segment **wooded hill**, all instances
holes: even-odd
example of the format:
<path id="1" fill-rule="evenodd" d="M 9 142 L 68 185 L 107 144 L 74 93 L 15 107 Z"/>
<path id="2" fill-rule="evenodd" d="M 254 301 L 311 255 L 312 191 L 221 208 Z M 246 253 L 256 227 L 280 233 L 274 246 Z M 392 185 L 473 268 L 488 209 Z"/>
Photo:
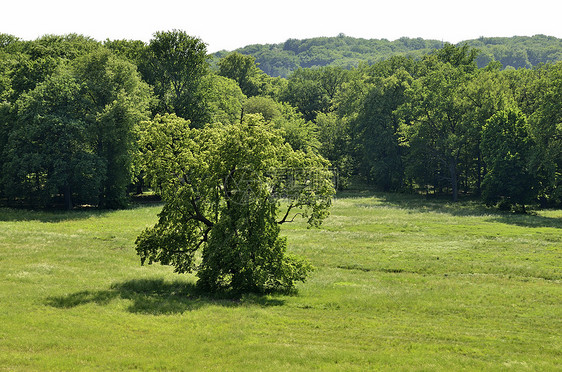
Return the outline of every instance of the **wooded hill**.
<path id="1" fill-rule="evenodd" d="M 256 44 L 237 49 L 237 52 L 254 57 L 262 70 L 270 76 L 277 76 L 286 77 L 293 71 L 299 68 L 334 66 L 349 68 L 357 66 L 361 63 L 373 64 L 397 55 L 403 55 L 418 59 L 434 50 L 443 47 L 443 41 L 403 37 L 393 41 L 382 39 L 367 39 L 350 37 L 342 34 L 335 37 L 318 37 L 300 40 L 296 39 L 290 39 L 280 44 Z M 562 60 L 562 39 L 543 35 L 536 35 L 532 37 L 482 37 L 472 40 L 462 41 L 459 45 L 465 44 L 478 49 L 480 53 L 477 58 L 478 67 L 483 67 L 493 60 L 501 62 L 503 68 L 530 68 L 542 63 L 556 62 Z M 214 54 L 219 58 L 223 57 L 229 53 L 222 51 Z"/>

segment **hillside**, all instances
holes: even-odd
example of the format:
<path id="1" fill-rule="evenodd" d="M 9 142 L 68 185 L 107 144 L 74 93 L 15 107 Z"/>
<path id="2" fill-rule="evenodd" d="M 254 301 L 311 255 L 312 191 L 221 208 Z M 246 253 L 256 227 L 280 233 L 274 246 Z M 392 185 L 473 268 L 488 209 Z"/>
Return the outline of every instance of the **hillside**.
<path id="1" fill-rule="evenodd" d="M 363 63 L 372 64 L 396 55 L 404 55 L 418 58 L 442 46 L 444 42 L 437 40 L 427 40 L 420 38 L 402 38 L 392 41 L 384 39 L 366 39 L 350 37 L 341 34 L 335 37 L 319 37 L 299 40 L 291 39 L 279 44 L 254 44 L 235 50 L 243 54 L 254 56 L 261 69 L 271 76 L 279 76 L 286 77 L 292 71 L 299 68 L 321 67 L 329 65 L 349 68 Z M 482 37 L 477 39 L 464 41 L 458 44 L 466 44 L 479 49 L 481 53 L 477 60 L 479 67 L 483 67 L 493 60 L 501 62 L 504 67 L 523 68 L 529 68 L 539 64 L 562 60 L 562 39 L 543 35 L 536 35 L 532 37 Z M 214 55 L 219 58 L 229 53 L 222 50 Z"/>

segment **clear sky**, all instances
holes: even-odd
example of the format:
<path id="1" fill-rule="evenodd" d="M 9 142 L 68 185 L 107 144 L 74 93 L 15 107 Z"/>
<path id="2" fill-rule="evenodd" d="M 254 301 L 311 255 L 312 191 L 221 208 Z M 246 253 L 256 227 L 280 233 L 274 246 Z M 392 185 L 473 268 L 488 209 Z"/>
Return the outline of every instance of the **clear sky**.
<path id="1" fill-rule="evenodd" d="M 481 0 L 461 1 L 447 0 L 347 0 L 333 1 L 281 0 L 277 1 L 257 0 L 152 0 L 0 0 L 0 33 L 6 33 L 30 40 L 46 34 L 58 34 L 79 33 L 101 41 L 107 39 L 136 39 L 148 42 L 156 31 L 180 29 L 207 42 L 209 53 L 223 49 L 231 50 L 251 44 L 279 43 L 291 38 L 304 38 L 320 36 L 335 36 L 341 33 L 355 37 L 394 40 L 403 36 L 440 40 L 453 43 L 482 36 L 528 36 L 543 34 L 562 38 L 562 0 L 509 1 Z"/>

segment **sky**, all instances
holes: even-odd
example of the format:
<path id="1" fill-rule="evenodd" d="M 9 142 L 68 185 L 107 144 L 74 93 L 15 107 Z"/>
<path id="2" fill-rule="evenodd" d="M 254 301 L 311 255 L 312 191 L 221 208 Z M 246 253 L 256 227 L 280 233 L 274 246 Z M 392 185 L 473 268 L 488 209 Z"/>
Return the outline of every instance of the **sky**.
<path id="1" fill-rule="evenodd" d="M 155 31 L 182 30 L 206 43 L 209 52 L 232 50 L 251 44 L 270 44 L 281 43 L 290 38 L 301 39 L 322 36 L 336 36 L 341 33 L 354 37 L 395 40 L 401 37 L 419 37 L 453 43 L 485 36 L 530 36 L 541 34 L 562 38 L 562 23 L 560 19 L 562 4 L 560 0 L 507 1 L 483 0 L 460 1 L 448 0 L 408 0 L 362 1 L 356 0 L 324 1 L 288 0 L 271 1 L 263 0 L 197 0 L 153 0 L 0 0 L 0 33 L 10 34 L 26 40 L 33 40 L 43 35 L 77 33 L 99 40 L 131 39 L 149 42 Z"/>

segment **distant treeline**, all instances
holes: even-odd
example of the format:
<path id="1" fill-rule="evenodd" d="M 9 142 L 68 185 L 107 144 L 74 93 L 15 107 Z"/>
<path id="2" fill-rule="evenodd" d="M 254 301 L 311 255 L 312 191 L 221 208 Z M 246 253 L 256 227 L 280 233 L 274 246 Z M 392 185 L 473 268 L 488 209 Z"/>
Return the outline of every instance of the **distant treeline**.
<path id="1" fill-rule="evenodd" d="M 235 50 L 240 53 L 253 56 L 261 69 L 270 76 L 288 77 L 291 72 L 299 68 L 306 68 L 332 66 L 347 68 L 356 67 L 361 63 L 372 64 L 388 59 L 393 56 L 401 55 L 418 59 L 444 45 L 443 41 L 403 37 L 394 41 L 383 39 L 366 39 L 349 37 L 341 34 L 335 37 L 320 37 L 300 40 L 296 39 L 290 39 L 280 44 L 259 44 L 251 45 Z M 562 39 L 543 35 L 537 35 L 532 37 L 484 37 L 459 43 L 458 45 L 466 44 L 479 50 L 478 56 L 476 60 L 478 67 L 483 67 L 492 61 L 499 61 L 504 68 L 529 68 L 544 63 L 556 62 L 562 60 Z M 214 54 L 218 58 L 225 56 L 228 52 L 222 51 Z"/>
<path id="2" fill-rule="evenodd" d="M 237 52 L 209 55 L 204 42 L 179 30 L 155 33 L 152 41 L 118 40 L 100 42 L 81 35 L 49 35 L 30 42 L 0 33 L 0 200 L 6 204 L 38 207 L 88 205 L 112 208 L 127 205 L 127 193 L 141 191 L 147 166 L 143 159 L 150 148 L 145 146 L 161 121 L 174 115 L 189 122 L 189 131 L 211 126 L 238 125 L 245 117 L 280 130 L 294 151 L 312 152 L 326 158 L 339 173 L 340 188 L 351 179 L 360 179 L 376 190 L 425 193 L 431 195 L 450 195 L 454 201 L 463 195 L 481 198 L 486 204 L 522 210 L 529 204 L 562 205 L 562 62 L 551 62 L 560 59 L 560 39 L 544 37 L 475 40 L 458 46 L 419 39 L 401 39 L 395 42 L 362 40 L 345 37 L 289 40 L 282 45 L 246 47 L 244 52 L 266 50 L 274 57 L 277 49 L 293 61 L 293 65 L 276 64 L 277 74 L 288 74 L 287 78 L 265 74 L 267 63 Z M 364 58 L 373 49 L 368 43 L 379 45 L 379 54 Z"/>

